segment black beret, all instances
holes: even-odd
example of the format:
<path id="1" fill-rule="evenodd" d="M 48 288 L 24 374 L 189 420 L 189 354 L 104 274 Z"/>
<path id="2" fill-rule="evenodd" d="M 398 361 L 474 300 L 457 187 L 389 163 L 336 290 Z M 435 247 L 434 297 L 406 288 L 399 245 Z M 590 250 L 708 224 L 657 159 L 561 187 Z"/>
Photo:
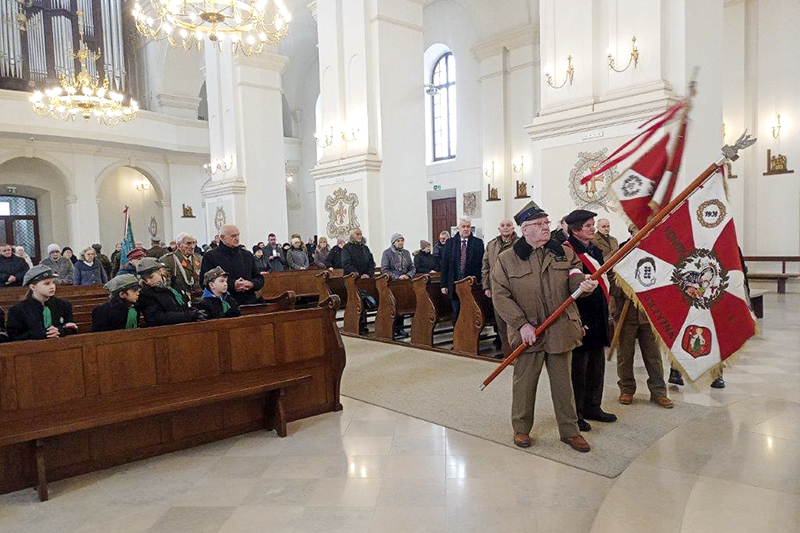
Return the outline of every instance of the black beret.
<path id="1" fill-rule="evenodd" d="M 525 207 L 514 216 L 515 223 L 521 226 L 523 222 L 547 216 L 549 215 L 534 202 L 530 201 Z"/>
<path id="2" fill-rule="evenodd" d="M 586 221 L 597 216 L 597 214 L 593 212 L 587 210 L 581 209 L 577 209 L 568 214 L 563 220 L 569 225 L 585 222 Z"/>

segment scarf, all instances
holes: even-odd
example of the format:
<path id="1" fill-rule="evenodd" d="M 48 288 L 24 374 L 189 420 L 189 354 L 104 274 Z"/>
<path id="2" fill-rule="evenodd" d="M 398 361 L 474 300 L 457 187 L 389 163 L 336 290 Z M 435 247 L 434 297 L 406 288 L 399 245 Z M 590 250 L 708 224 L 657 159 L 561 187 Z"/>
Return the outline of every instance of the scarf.
<path id="1" fill-rule="evenodd" d="M 221 296 L 217 296 L 211 291 L 207 288 L 205 288 L 202 297 L 203 299 L 210 298 L 218 298 L 221 300 L 223 313 L 227 313 L 230 310 L 231 306 L 227 301 L 229 294 L 227 292 Z"/>
<path id="2" fill-rule="evenodd" d="M 138 326 L 138 317 L 136 309 L 132 307 L 128 307 L 127 316 L 125 329 L 127 330 L 132 329 L 136 329 Z"/>
<path id="3" fill-rule="evenodd" d="M 44 329 L 47 330 L 53 325 L 52 320 L 52 315 L 51 311 L 48 306 L 43 304 L 43 319 Z"/>

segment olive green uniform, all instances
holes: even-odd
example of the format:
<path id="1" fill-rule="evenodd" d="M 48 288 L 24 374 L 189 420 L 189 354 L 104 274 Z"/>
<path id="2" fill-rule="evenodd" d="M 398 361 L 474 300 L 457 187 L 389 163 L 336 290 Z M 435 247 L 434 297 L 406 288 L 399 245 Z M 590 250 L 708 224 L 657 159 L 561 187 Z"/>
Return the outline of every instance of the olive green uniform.
<path id="1" fill-rule="evenodd" d="M 638 340 L 643 360 L 648 376 L 647 384 L 651 395 L 651 399 L 667 396 L 662 360 L 659 347 L 646 314 L 638 308 L 631 302 L 621 327 L 617 356 L 617 362 L 618 384 L 621 394 L 636 394 L 636 382 L 633 369 L 633 363 L 636 341 Z M 627 299 L 620 289 L 612 290 L 616 304 L 614 316 L 618 322 L 622 307 Z"/>
<path id="2" fill-rule="evenodd" d="M 519 237 L 514 232 L 507 241 L 503 241 L 502 236 L 498 236 L 487 243 L 482 262 L 482 284 L 484 290 L 491 290 L 491 269 L 495 264 L 500 253 L 512 247 L 514 243 Z M 495 311 L 495 320 L 497 328 L 497 332 L 502 342 L 503 353 L 507 356 L 510 354 L 510 347 L 507 334 L 507 326 L 504 320 Z"/>
<path id="3" fill-rule="evenodd" d="M 522 343 L 520 330 L 525 324 L 540 325 L 577 289 L 584 278 L 581 261 L 572 250 L 552 240 L 535 250 L 522 238 L 511 248 L 501 253 L 492 271 L 492 291 L 495 310 L 508 325 L 510 345 L 515 348 Z M 583 329 L 577 307 L 574 303 L 516 360 L 513 379 L 512 424 L 515 433 L 529 434 L 533 426 L 536 392 L 542 367 L 546 364 L 560 437 L 566 439 L 579 435 L 571 376 L 571 351 L 582 344 Z"/>
<path id="4" fill-rule="evenodd" d="M 175 250 L 160 257 L 160 262 L 166 265 L 166 269 L 169 273 L 171 285 L 176 289 L 190 295 L 193 301 L 197 301 L 201 299 L 203 289 L 200 277 L 200 270 L 202 261 L 202 257 L 198 254 L 193 253 L 189 258 L 185 257 L 180 250 Z"/>

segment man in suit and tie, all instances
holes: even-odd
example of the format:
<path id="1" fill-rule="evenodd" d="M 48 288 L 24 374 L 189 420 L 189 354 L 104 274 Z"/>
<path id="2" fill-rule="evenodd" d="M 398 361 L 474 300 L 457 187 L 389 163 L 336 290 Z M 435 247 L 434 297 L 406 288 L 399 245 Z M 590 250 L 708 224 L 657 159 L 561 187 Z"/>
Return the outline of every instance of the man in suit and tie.
<path id="1" fill-rule="evenodd" d="M 453 313 L 453 324 L 457 321 L 460 305 L 454 286 L 455 282 L 470 276 L 476 277 L 477 281 L 481 282 L 482 261 L 484 253 L 484 244 L 482 240 L 472 235 L 472 227 L 471 218 L 463 217 L 458 220 L 458 233 L 446 242 L 442 253 L 441 278 L 441 292 L 451 298 Z"/>

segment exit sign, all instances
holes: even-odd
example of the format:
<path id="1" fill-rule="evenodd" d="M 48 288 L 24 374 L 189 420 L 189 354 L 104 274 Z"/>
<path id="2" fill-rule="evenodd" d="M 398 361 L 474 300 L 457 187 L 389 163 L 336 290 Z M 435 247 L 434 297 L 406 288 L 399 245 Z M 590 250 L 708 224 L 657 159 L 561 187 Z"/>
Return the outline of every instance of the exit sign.
<path id="1" fill-rule="evenodd" d="M 441 185 L 439 184 L 434 184 L 433 186 L 433 190 L 436 191 L 441 190 Z"/>

